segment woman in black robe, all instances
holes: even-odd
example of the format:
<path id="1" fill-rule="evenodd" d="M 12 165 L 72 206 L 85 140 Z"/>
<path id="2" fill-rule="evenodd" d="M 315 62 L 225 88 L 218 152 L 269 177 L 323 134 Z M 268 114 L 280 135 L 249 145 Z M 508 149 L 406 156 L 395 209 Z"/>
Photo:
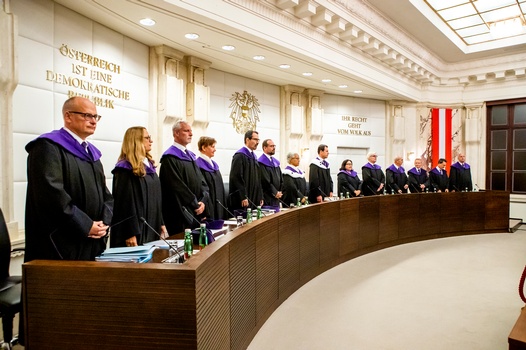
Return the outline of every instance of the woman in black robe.
<path id="1" fill-rule="evenodd" d="M 217 163 L 211 159 L 214 155 L 216 150 L 216 141 L 213 137 L 202 136 L 198 142 L 198 148 L 201 153 L 196 162 L 202 173 L 209 188 L 209 196 L 208 211 L 211 219 L 220 220 L 227 218 L 227 214 L 224 208 L 227 205 L 223 179 Z"/>
<path id="2" fill-rule="evenodd" d="M 345 159 L 342 163 L 339 172 L 337 176 L 338 186 L 338 193 L 346 197 L 348 192 L 349 197 L 356 197 L 360 196 L 362 187 L 362 182 L 359 178 L 357 174 L 353 169 L 353 162 L 349 159 Z"/>
<path id="3" fill-rule="evenodd" d="M 155 163 L 150 154 L 153 141 L 145 127 L 130 127 L 125 133 L 120 156 L 112 172 L 114 176 L 113 183 L 114 210 L 110 238 L 110 247 L 135 246 L 159 239 L 156 233 L 144 223 L 143 219 L 158 232 L 167 237 L 168 235 L 162 219 L 161 194 L 161 188 L 159 178 L 156 172 Z"/>

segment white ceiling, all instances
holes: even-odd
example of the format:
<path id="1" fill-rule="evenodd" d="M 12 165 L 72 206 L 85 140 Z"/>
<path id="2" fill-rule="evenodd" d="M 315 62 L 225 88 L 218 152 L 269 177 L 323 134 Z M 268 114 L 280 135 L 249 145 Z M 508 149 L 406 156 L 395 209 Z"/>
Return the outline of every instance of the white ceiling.
<path id="1" fill-rule="evenodd" d="M 388 83 L 382 84 L 378 78 L 349 72 L 345 67 L 336 64 L 295 42 L 296 38 L 285 30 L 281 33 L 277 25 L 269 25 L 264 14 L 250 13 L 235 5 L 241 1 L 202 0 L 54 0 L 54 1 L 129 37 L 151 46 L 166 45 L 189 55 L 212 62 L 211 68 L 278 85 L 296 85 L 335 94 L 386 100 L 407 99 L 407 95 L 389 87 Z M 526 52 L 526 44 L 495 50 L 466 54 L 455 45 L 411 4 L 409 0 L 319 0 L 329 7 L 337 7 L 353 2 L 363 6 L 376 8 L 378 14 L 388 20 L 416 42 L 435 54 L 435 58 L 447 64 L 499 56 L 509 52 Z M 314 26 L 314 16 L 310 17 L 311 5 L 319 5 L 313 0 L 254 0 L 255 5 L 281 7 L 283 15 L 293 20 L 305 22 L 305 18 Z M 411 84 L 418 86 L 437 77 L 416 65 L 401 66 L 401 79 L 412 80 Z M 385 62 L 374 61 L 370 56 L 376 52 L 360 52 L 364 66 L 385 66 Z M 153 18 L 157 24 L 152 27 L 143 27 L 137 22 L 144 17 Z M 195 41 L 184 38 L 185 33 L 196 33 L 201 36 Z M 236 50 L 227 52 L 220 48 L 227 44 L 236 46 Z M 253 58 L 256 54 L 265 56 L 265 60 L 256 62 Z M 286 70 L 277 67 L 285 62 L 292 67 Z M 302 72 L 313 72 L 313 77 L 303 77 Z M 318 26 L 326 30 L 322 17 Z M 248 17 L 252 25 L 242 25 Z M 330 83 L 320 82 L 325 78 L 332 79 Z M 363 90 L 362 94 L 355 94 L 353 90 Z M 332 20 L 334 25 L 339 17 L 335 15 Z M 352 47 L 351 56 L 358 51 Z M 349 88 L 339 88 L 343 83 Z"/>

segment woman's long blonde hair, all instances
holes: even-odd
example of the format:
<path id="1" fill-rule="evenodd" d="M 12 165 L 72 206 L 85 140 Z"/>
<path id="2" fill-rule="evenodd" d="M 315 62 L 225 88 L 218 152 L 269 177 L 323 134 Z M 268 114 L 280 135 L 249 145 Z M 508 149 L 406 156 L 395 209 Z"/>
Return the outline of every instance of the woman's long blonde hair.
<path id="1" fill-rule="evenodd" d="M 135 126 L 127 129 L 125 133 L 120 153 L 119 160 L 127 160 L 131 164 L 133 173 L 137 176 L 146 176 L 146 170 L 145 165 L 143 161 L 145 157 L 154 165 L 154 161 L 151 155 L 145 151 L 143 133 L 146 128 L 141 126 Z"/>

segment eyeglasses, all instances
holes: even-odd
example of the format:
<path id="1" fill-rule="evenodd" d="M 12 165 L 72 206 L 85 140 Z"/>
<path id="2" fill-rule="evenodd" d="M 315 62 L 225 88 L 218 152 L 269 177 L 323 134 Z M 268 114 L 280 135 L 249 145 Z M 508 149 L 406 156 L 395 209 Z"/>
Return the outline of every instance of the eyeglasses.
<path id="1" fill-rule="evenodd" d="M 152 140 L 151 136 L 150 135 L 143 138 L 151 142 Z"/>
<path id="2" fill-rule="evenodd" d="M 68 111 L 68 113 L 76 114 L 81 115 L 85 118 L 84 119 L 88 121 L 92 119 L 98 122 L 102 117 L 101 115 L 95 114 L 86 113 L 82 112 L 72 111 Z"/>
<path id="3" fill-rule="evenodd" d="M 258 142 L 261 140 L 258 138 L 253 138 L 250 140 L 253 140 Z"/>

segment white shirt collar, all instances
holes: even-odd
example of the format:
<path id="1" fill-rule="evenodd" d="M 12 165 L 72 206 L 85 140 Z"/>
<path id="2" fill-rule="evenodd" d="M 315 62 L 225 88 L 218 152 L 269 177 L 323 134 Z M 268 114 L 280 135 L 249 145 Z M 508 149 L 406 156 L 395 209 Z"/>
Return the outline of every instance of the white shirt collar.
<path id="1" fill-rule="evenodd" d="M 86 141 L 87 143 L 87 140 L 84 140 L 72 131 L 66 127 L 64 127 L 64 131 L 65 129 L 72 137 L 80 143 L 78 144 L 82 144 L 82 142 Z"/>
<path id="2" fill-rule="evenodd" d="M 186 147 L 174 141 L 173 146 L 174 146 L 183 151 L 184 152 L 186 151 Z"/>

